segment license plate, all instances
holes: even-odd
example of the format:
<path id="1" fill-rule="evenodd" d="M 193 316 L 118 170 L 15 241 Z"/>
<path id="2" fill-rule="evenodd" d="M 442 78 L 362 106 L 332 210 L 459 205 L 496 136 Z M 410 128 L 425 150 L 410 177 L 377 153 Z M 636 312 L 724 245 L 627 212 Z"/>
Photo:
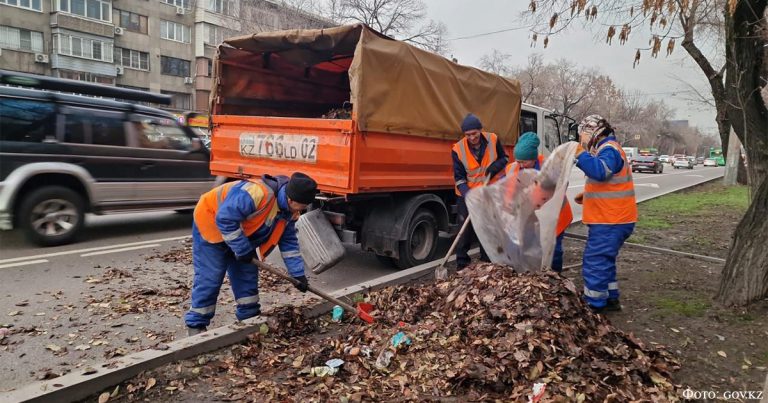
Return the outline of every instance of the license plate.
<path id="1" fill-rule="evenodd" d="M 304 162 L 317 163 L 318 136 L 284 134 L 256 133 L 244 133 L 240 135 L 240 155 L 244 157 L 255 158 L 266 158 L 278 160 L 300 161 Z"/>

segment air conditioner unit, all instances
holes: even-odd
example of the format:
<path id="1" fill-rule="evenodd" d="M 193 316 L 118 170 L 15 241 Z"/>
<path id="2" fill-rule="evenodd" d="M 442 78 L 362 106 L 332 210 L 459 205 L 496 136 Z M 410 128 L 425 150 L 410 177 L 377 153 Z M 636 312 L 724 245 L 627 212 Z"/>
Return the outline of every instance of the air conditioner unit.
<path id="1" fill-rule="evenodd" d="M 114 34 L 117 35 L 123 35 L 124 31 L 124 28 L 115 26 L 117 27 L 114 27 Z"/>
<path id="2" fill-rule="evenodd" d="M 184 15 L 186 10 L 185 9 L 184 7 L 178 6 L 176 8 L 176 14 L 179 15 Z"/>
<path id="3" fill-rule="evenodd" d="M 49 63 L 49 57 L 47 54 L 39 53 L 35 53 L 35 62 L 38 63 L 46 64 Z"/>
<path id="4" fill-rule="evenodd" d="M 193 82 L 193 78 L 191 77 L 184 77 L 184 83 L 187 84 L 192 84 Z"/>
<path id="5" fill-rule="evenodd" d="M 123 75 L 124 73 L 124 67 L 120 66 L 116 66 L 116 74 L 119 75 Z"/>

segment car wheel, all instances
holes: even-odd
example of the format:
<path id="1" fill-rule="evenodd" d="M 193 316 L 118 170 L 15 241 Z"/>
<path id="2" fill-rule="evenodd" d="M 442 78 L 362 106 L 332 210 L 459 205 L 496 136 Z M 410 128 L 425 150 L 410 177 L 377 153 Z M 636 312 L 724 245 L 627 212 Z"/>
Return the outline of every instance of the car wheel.
<path id="1" fill-rule="evenodd" d="M 29 241 L 41 246 L 53 246 L 68 243 L 74 240 L 84 223 L 84 200 L 78 193 L 66 187 L 54 186 L 47 186 L 35 190 L 25 196 L 20 205 L 19 214 L 19 221 Z"/>
<path id="2" fill-rule="evenodd" d="M 396 266 L 402 269 L 408 268 L 434 260 L 438 242 L 438 230 L 437 221 L 433 213 L 426 209 L 419 209 L 414 214 L 410 222 L 406 239 L 399 242 L 399 258 L 395 259 Z"/>

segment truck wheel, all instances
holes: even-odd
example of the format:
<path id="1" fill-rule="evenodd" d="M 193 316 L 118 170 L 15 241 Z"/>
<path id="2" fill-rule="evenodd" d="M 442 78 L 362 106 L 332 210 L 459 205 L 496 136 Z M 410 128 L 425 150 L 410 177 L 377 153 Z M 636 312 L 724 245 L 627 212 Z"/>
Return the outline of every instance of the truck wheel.
<path id="1" fill-rule="evenodd" d="M 419 209 L 414 214 L 410 222 L 407 233 L 407 239 L 399 242 L 399 257 L 395 262 L 397 266 L 402 269 L 408 268 L 431 261 L 434 257 L 437 248 L 438 240 L 438 228 L 437 221 L 433 213 L 426 209 Z"/>
<path id="2" fill-rule="evenodd" d="M 57 186 L 47 186 L 35 190 L 28 194 L 21 202 L 19 210 L 19 222 L 28 240 L 40 246 L 54 246 L 71 242 L 83 226 L 84 220 L 84 202 L 82 197 L 77 193 L 69 188 Z"/>

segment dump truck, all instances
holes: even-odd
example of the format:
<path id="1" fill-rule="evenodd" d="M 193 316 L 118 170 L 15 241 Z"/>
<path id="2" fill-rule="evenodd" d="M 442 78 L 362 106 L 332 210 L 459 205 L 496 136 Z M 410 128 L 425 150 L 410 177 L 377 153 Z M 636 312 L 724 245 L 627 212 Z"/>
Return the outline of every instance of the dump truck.
<path id="1" fill-rule="evenodd" d="M 268 32 L 226 39 L 216 50 L 211 98 L 211 173 L 238 179 L 303 172 L 317 180 L 320 192 L 310 210 L 319 211 L 342 243 L 358 244 L 384 261 L 402 269 L 435 260 L 439 235 L 456 233 L 456 200 L 450 147 L 463 136 L 459 123 L 469 111 L 479 116 L 486 132 L 496 132 L 512 160 L 513 146 L 521 132 L 532 131 L 539 133 L 544 155 L 565 140 L 560 134 L 560 119 L 549 110 L 522 103 L 519 82 L 460 64 L 376 32 L 363 24 L 321 29 Z"/>

